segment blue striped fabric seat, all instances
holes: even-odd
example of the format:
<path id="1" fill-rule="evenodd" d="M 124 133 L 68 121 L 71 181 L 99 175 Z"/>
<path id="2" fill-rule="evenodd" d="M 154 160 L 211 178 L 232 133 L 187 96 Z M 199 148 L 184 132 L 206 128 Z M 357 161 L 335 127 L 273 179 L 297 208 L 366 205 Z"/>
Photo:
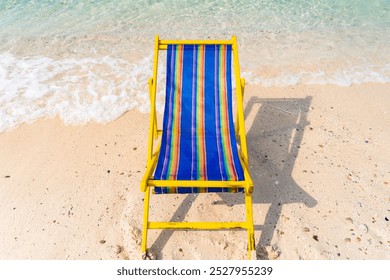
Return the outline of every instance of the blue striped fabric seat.
<path id="1" fill-rule="evenodd" d="M 244 180 L 243 169 L 239 160 L 232 113 L 232 79 L 231 75 L 232 63 L 232 48 L 228 45 L 169 45 L 167 51 L 167 65 L 166 96 L 163 123 L 163 129 L 160 152 L 154 176 L 155 180 L 192 180 L 239 181 Z M 243 188 L 212 188 L 180 187 L 176 188 L 154 187 L 154 193 L 187 193 L 210 192 L 232 192 L 243 191 Z"/>

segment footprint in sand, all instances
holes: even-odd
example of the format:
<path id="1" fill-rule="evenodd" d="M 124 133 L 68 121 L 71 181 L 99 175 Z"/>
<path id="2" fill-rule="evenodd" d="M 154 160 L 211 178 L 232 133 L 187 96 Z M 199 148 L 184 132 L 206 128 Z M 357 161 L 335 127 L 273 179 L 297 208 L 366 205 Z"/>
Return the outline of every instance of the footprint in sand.
<path id="1" fill-rule="evenodd" d="M 136 245 L 141 245 L 142 237 L 142 233 L 141 229 L 140 229 L 136 227 L 130 226 L 130 235 L 131 239 L 135 242 Z"/>

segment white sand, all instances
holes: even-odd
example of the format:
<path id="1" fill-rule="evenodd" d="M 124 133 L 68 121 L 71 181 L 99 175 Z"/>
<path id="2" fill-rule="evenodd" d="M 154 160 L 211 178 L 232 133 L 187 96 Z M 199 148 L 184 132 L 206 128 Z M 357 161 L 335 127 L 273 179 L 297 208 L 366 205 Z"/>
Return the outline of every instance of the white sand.
<path id="1" fill-rule="evenodd" d="M 390 103 L 390 84 L 365 84 L 349 87 L 323 86 L 298 86 L 286 88 L 247 86 L 245 104 L 248 146 L 250 155 L 251 174 L 255 183 L 254 202 L 254 215 L 258 258 L 281 259 L 390 259 Z M 64 126 L 59 119 L 43 120 L 0 134 L 0 259 L 139 259 L 143 204 L 139 184 L 145 169 L 149 116 L 132 110 L 110 124 L 90 124 L 83 126 Z M 150 231 L 148 243 L 151 251 L 160 259 L 246 259 L 246 231 Z M 244 219 L 243 195 L 202 194 L 198 195 L 152 195 L 151 220 L 227 220 L 232 217 L 236 220 Z"/>

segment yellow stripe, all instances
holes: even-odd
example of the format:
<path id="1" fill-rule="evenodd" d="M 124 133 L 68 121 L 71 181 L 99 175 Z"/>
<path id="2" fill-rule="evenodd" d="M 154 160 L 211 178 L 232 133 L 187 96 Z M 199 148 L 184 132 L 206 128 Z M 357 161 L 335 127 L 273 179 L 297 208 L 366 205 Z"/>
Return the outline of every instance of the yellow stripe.
<path id="1" fill-rule="evenodd" d="M 176 179 L 177 177 L 179 157 L 180 145 L 180 136 L 181 114 L 181 98 L 182 84 L 183 52 L 183 46 L 176 46 L 175 73 L 175 87 L 174 96 L 173 117 L 171 141 L 170 161 L 167 172 L 169 179 Z M 176 190 L 172 190 L 170 191 L 176 192 Z"/>

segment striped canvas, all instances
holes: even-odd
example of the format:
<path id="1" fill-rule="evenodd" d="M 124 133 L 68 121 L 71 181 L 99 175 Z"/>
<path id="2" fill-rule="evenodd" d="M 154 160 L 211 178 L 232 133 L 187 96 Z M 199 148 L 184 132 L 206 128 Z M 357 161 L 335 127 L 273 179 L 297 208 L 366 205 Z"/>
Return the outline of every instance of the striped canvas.
<path id="1" fill-rule="evenodd" d="M 243 170 L 239 160 L 232 114 L 232 82 L 231 78 L 232 58 L 232 51 L 231 46 L 225 45 L 169 45 L 167 51 L 167 68 L 166 95 L 161 148 L 154 176 L 155 180 L 200 180 L 239 181 L 244 180 Z M 220 188 L 209 188 L 205 189 L 182 187 L 176 188 L 154 187 L 154 193 L 186 193 L 209 192 L 229 192 L 242 191 L 242 189 Z"/>

